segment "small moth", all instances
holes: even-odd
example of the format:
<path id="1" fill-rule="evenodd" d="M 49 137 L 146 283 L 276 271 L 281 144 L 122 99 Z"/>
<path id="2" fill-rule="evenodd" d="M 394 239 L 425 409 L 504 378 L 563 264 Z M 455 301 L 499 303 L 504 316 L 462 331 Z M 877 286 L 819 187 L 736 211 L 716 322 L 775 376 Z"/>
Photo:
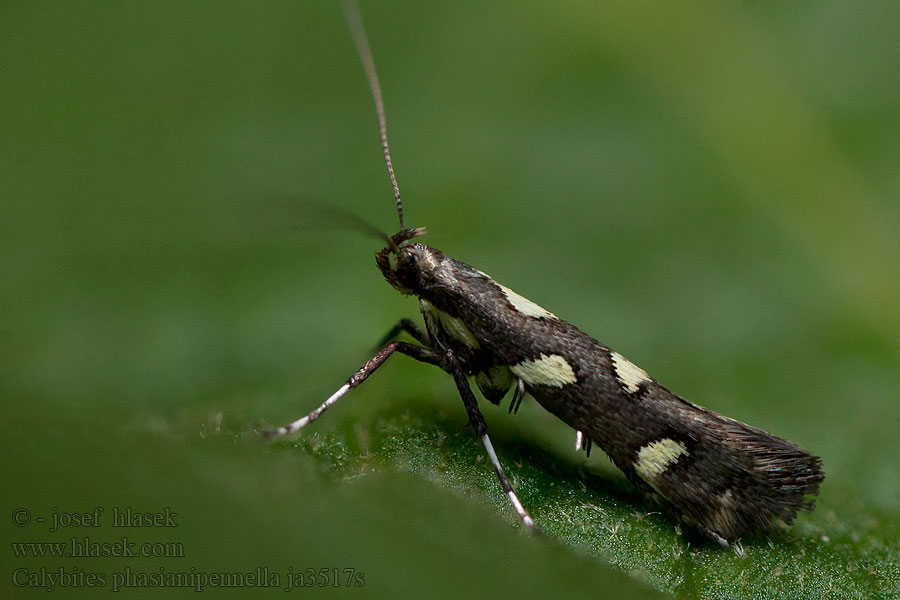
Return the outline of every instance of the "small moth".
<path id="1" fill-rule="evenodd" d="M 400 230 L 392 236 L 380 234 L 386 245 L 375 255 L 376 264 L 388 283 L 400 292 L 417 298 L 426 329 L 404 318 L 388 333 L 388 343 L 321 405 L 302 418 L 267 434 L 273 437 L 297 433 L 373 373 L 396 351 L 442 369 L 453 377 L 470 422 L 485 449 L 503 489 L 525 527 L 537 531 L 537 526 L 519 501 L 497 458 L 470 382 L 472 378 L 486 400 L 497 405 L 512 390 L 510 413 L 516 410 L 526 393 L 576 431 L 576 450 L 597 444 L 646 497 L 662 504 L 682 520 L 726 548 L 731 538 L 764 534 L 782 523 L 790 525 L 800 509 L 811 510 L 823 476 L 820 460 L 791 442 L 687 401 L 664 387 L 638 366 L 554 314 L 499 283 L 481 271 L 414 240 L 425 233 L 424 228 L 405 228 L 398 185 L 390 158 L 382 96 L 369 45 L 355 0 L 344 0 L 345 14 L 370 84 L 376 108 L 383 151 L 399 217 Z M 412 336 L 419 344 L 392 339 L 403 331 Z"/>

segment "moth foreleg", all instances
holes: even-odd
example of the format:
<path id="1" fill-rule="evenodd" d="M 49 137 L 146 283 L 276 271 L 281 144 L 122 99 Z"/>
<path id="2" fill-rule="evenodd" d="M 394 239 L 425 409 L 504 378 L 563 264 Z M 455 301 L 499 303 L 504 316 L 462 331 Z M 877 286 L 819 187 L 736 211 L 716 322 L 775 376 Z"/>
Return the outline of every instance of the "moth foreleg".
<path id="1" fill-rule="evenodd" d="M 383 337 L 378 346 L 382 346 L 393 339 L 400 333 L 404 331 L 409 334 L 421 344 L 429 348 L 433 346 L 432 342 L 428 334 L 413 321 L 407 318 L 403 318 Z"/>
<path id="2" fill-rule="evenodd" d="M 289 424 L 263 434 L 267 437 L 273 438 L 295 433 L 317 418 L 326 410 L 335 403 L 349 390 L 359 385 L 373 373 L 396 351 L 426 363 L 443 366 L 443 359 L 439 354 L 428 348 L 424 348 L 407 342 L 395 341 L 389 343 L 364 364 L 359 370 L 350 377 L 344 385 L 313 411 Z"/>
<path id="3" fill-rule="evenodd" d="M 471 424 L 480 438 L 485 448 L 499 480 L 503 491 L 509 499 L 524 526 L 533 532 L 540 533 L 540 530 L 522 505 L 504 472 L 488 435 L 485 420 L 477 404 L 477 400 L 471 390 L 466 374 L 461 365 L 451 352 L 453 351 L 448 351 L 445 356 L 445 361 L 451 372 L 466 409 Z"/>

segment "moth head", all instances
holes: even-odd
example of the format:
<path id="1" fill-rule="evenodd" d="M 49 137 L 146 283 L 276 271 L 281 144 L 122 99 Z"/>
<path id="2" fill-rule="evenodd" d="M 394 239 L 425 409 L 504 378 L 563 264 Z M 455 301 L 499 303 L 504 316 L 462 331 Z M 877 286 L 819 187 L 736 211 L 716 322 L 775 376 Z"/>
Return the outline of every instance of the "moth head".
<path id="1" fill-rule="evenodd" d="M 417 228 L 413 229 L 403 229 L 390 237 L 385 236 L 385 241 L 389 244 L 376 254 L 376 262 L 386 280 L 395 288 L 405 294 L 412 294 L 418 287 L 417 283 L 420 279 L 419 263 L 422 258 L 422 250 L 424 246 L 420 244 L 411 244 L 410 240 L 425 234 L 425 228 Z"/>

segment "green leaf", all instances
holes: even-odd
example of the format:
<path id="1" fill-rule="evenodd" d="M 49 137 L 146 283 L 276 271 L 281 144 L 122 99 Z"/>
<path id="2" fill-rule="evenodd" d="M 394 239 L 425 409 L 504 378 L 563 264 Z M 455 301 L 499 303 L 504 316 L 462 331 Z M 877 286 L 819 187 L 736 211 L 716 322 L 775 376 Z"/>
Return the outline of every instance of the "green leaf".
<path id="1" fill-rule="evenodd" d="M 565 545 L 577 556 L 592 556 L 679 598 L 778 598 L 887 597 L 897 578 L 896 546 L 899 539 L 896 521 L 846 509 L 839 514 L 826 503 L 811 516 L 801 517 L 793 529 L 759 540 L 738 540 L 733 550 L 724 550 L 643 503 L 621 476 L 612 478 L 594 459 L 584 466 L 572 456 L 558 456 L 505 430 L 495 440 L 522 502 L 543 529 L 549 542 Z M 413 474 L 440 487 L 441 491 L 489 508 L 511 526 L 518 525 L 514 513 L 500 490 L 476 440 L 460 421 L 440 417 L 441 409 L 419 403 L 403 402 L 414 407 L 377 414 L 370 428 L 355 423 L 338 436 L 308 432 L 297 444 L 285 442 L 280 445 L 291 452 L 298 450 L 329 466 L 330 475 L 339 480 L 351 480 L 386 468 Z M 351 450 L 362 446 L 358 440 L 365 439 L 365 450 Z"/>

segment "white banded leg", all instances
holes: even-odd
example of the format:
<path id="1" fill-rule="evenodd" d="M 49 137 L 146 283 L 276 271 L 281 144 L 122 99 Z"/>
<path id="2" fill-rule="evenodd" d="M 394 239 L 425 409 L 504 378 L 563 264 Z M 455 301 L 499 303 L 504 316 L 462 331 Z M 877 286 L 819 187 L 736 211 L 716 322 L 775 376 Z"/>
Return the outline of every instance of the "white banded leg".
<path id="1" fill-rule="evenodd" d="M 524 381 L 520 378 L 517 378 L 516 384 L 508 410 L 510 414 L 516 414 L 526 393 Z"/>
<path id="2" fill-rule="evenodd" d="M 575 446 L 575 451 L 577 452 L 583 448 L 589 458 L 592 445 L 592 439 L 585 437 L 582 431 L 576 429 Z"/>
<path id="3" fill-rule="evenodd" d="M 509 499 L 523 524 L 529 529 L 534 532 L 540 531 L 533 520 L 522 505 L 505 474 L 488 435 L 485 432 L 481 437 L 482 442 L 489 456 L 491 462 L 500 481 L 502 489 Z"/>
<path id="4" fill-rule="evenodd" d="M 451 350 L 447 350 L 444 355 L 445 361 L 451 372 L 468 414 L 470 423 L 481 440 L 488 454 L 503 491 L 508 497 L 524 526 L 533 532 L 540 534 L 540 530 L 520 502 L 504 472 L 488 435 L 485 420 L 478 407 L 476 399 L 469 385 L 467 377 L 460 363 Z"/>
<path id="5" fill-rule="evenodd" d="M 297 432 L 311 422 L 315 420 L 327 409 L 335 403 L 351 388 L 349 383 L 346 383 L 340 388 L 318 407 L 307 415 L 285 426 L 280 427 L 264 434 L 268 437 L 273 438 L 292 434 Z"/>
<path id="6" fill-rule="evenodd" d="M 388 344 L 363 365 L 347 382 L 318 407 L 313 411 L 289 424 L 263 434 L 270 438 L 279 437 L 295 433 L 317 418 L 326 410 L 338 401 L 346 392 L 362 383 L 370 375 L 381 366 L 390 355 L 397 351 L 423 362 L 438 365 L 442 365 L 441 356 L 429 349 L 405 342 L 394 341 Z"/>

